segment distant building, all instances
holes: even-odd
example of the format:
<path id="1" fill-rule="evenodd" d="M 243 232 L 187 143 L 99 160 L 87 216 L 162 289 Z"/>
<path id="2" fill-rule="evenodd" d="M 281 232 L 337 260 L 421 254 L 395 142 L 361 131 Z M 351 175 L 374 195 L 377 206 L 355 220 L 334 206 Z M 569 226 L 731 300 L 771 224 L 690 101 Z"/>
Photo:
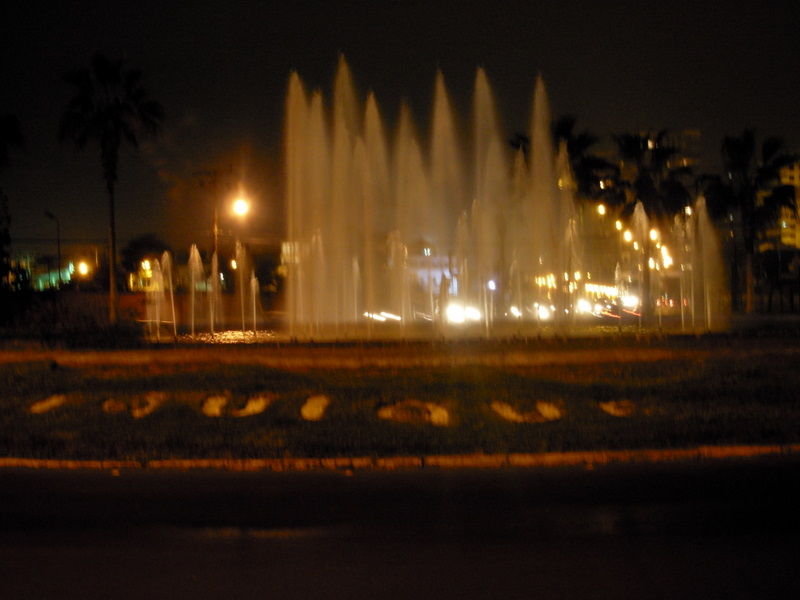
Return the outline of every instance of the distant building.
<path id="1" fill-rule="evenodd" d="M 800 249 L 800 226 L 797 215 L 790 208 L 783 208 L 775 226 L 766 232 L 766 238 L 760 246 L 761 251 L 780 245 L 784 250 L 793 250 Z M 782 185 L 793 185 L 796 199 L 800 199 L 800 161 L 790 166 L 782 168 L 780 174 L 780 181 Z"/>
<path id="2" fill-rule="evenodd" d="M 665 141 L 668 145 L 676 149 L 677 151 L 674 159 L 670 165 L 670 168 L 686 167 L 692 168 L 695 173 L 699 172 L 701 165 L 702 148 L 701 145 L 701 133 L 699 129 L 686 129 L 676 132 L 668 132 Z"/>
<path id="3" fill-rule="evenodd" d="M 82 243 L 71 243 L 65 246 L 60 265 L 58 255 L 37 252 L 33 249 L 16 249 L 11 252 L 9 282 L 9 287 L 14 290 L 30 289 L 37 291 L 56 289 L 72 284 L 91 281 L 100 266 L 100 260 L 105 258 L 99 246 Z"/>

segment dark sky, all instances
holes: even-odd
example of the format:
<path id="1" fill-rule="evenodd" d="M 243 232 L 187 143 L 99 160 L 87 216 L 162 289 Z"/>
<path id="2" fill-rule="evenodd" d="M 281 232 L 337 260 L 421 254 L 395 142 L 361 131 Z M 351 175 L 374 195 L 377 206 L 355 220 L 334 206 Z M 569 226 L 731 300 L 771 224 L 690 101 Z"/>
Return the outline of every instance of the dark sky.
<path id="1" fill-rule="evenodd" d="M 146 86 L 168 114 L 161 139 L 143 146 L 138 154 L 123 152 L 118 189 L 118 228 L 121 245 L 134 236 L 153 231 L 178 250 L 191 243 L 207 245 L 212 213 L 192 173 L 208 165 L 231 165 L 256 204 L 249 228 L 250 235 L 279 235 L 282 225 L 280 149 L 284 97 L 290 72 L 296 70 L 309 88 L 330 89 L 340 52 L 345 55 L 361 94 L 373 89 L 390 131 L 401 99 L 408 101 L 421 129 L 426 128 L 437 68 L 442 70 L 460 122 L 468 119 L 476 66 L 485 67 L 508 135 L 527 129 L 536 74 L 544 76 L 553 115 L 573 114 L 581 127 L 601 136 L 644 129 L 701 129 L 710 171 L 718 168 L 718 148 L 722 136 L 753 126 L 759 136 L 780 135 L 794 149 L 800 148 L 800 2 L 633 1 L 513 0 L 476 3 L 460 0 L 274 1 L 198 0 L 59 2 L 28 0 L 8 9 L 0 29 L 0 111 L 19 117 L 27 145 L 12 154 L 12 167 L 0 174 L 0 185 L 9 198 L 15 250 L 25 247 L 27 239 L 54 235 L 44 210 L 57 214 L 64 239 L 105 239 L 108 214 L 96 146 L 79 152 L 55 139 L 60 114 L 73 91 L 61 79 L 71 68 L 88 66 L 93 51 L 125 58 L 144 72 Z"/>

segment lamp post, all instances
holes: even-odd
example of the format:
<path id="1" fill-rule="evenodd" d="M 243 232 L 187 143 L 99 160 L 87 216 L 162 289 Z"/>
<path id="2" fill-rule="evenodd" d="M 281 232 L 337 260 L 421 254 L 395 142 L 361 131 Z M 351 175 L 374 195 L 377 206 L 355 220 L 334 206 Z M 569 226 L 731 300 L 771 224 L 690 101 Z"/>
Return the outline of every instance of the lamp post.
<path id="1" fill-rule="evenodd" d="M 59 288 L 62 284 L 61 259 L 61 247 L 60 228 L 60 224 L 59 220 L 52 212 L 48 211 L 44 211 L 45 216 L 56 223 L 57 243 L 57 266 Z"/>
<path id="2" fill-rule="evenodd" d="M 199 179 L 200 186 L 209 188 L 212 196 L 213 208 L 213 223 L 212 228 L 213 244 L 212 255 L 218 255 L 219 248 L 219 200 L 218 196 L 220 188 L 220 182 L 223 177 L 229 177 L 232 172 L 232 167 L 230 166 L 226 169 L 216 168 L 208 170 L 197 171 L 195 174 Z"/>
<path id="3" fill-rule="evenodd" d="M 244 337 L 246 328 L 245 311 L 245 250 L 237 234 L 235 267 L 238 271 L 238 284 L 242 322 L 242 334 Z M 233 203 L 232 210 L 239 218 L 243 220 L 249 211 L 250 206 L 248 200 L 241 194 Z M 254 322 L 254 335 L 256 329 Z"/>

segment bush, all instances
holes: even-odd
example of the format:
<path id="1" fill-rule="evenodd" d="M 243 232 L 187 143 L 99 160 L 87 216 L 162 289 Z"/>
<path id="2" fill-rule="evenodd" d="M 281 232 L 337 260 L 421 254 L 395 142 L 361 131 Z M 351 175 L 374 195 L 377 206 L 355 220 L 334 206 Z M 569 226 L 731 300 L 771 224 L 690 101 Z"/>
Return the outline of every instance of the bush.
<path id="1" fill-rule="evenodd" d="M 3 328 L 4 337 L 22 340 L 35 340 L 48 347 L 88 348 L 134 348 L 144 345 L 143 329 L 132 314 L 121 314 L 118 322 L 112 325 L 108 319 L 107 297 L 103 294 L 56 292 L 11 293 L 14 298 L 10 308 L 9 317 Z"/>

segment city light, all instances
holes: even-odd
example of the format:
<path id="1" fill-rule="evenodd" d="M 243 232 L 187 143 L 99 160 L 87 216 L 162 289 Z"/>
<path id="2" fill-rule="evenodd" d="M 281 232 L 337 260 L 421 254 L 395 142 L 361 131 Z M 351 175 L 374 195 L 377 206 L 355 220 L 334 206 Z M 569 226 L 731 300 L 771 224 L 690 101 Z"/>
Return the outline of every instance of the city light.
<path id="1" fill-rule="evenodd" d="M 538 318 L 542 320 L 549 320 L 552 314 L 551 309 L 543 305 L 535 304 L 534 306 L 537 312 Z"/>
<path id="2" fill-rule="evenodd" d="M 241 197 L 234 201 L 232 208 L 234 213 L 240 217 L 246 215 L 249 211 L 250 206 L 248 201 L 245 198 Z"/>
<path id="3" fill-rule="evenodd" d="M 481 318 L 481 313 L 477 308 L 456 303 L 450 303 L 446 310 L 446 317 L 448 322 L 454 324 L 462 324 L 468 321 L 479 321 Z"/>

